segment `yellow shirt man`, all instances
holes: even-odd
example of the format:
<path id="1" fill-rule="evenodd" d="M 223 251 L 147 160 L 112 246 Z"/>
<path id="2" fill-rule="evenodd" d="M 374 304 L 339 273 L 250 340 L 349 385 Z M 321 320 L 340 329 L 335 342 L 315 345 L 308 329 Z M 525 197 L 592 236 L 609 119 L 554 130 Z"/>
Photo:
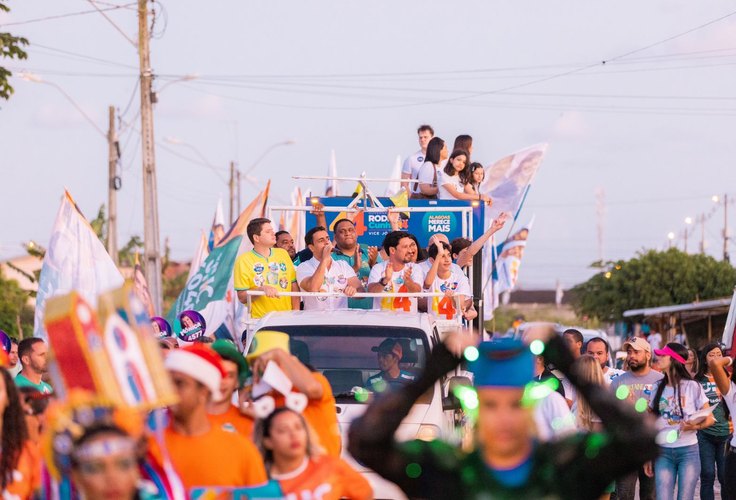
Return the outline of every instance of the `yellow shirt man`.
<path id="1" fill-rule="evenodd" d="M 296 283 L 296 273 L 292 262 L 287 252 L 279 248 L 271 248 L 268 256 L 260 255 L 254 250 L 241 254 L 236 260 L 234 268 L 234 286 L 237 291 L 242 291 L 266 285 L 274 287 L 281 291 L 288 292 L 292 291 L 292 283 Z M 252 304 L 251 317 L 260 318 L 272 311 L 287 311 L 292 310 L 292 301 L 290 296 L 281 296 L 273 298 L 262 296 L 253 297 Z"/>

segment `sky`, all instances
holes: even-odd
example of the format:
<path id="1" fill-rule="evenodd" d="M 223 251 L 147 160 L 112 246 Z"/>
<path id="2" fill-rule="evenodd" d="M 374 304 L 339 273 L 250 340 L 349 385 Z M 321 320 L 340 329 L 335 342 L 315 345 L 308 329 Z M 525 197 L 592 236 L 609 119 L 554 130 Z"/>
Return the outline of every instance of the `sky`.
<path id="1" fill-rule="evenodd" d="M 536 216 L 520 274 L 520 288 L 570 287 L 593 274 L 588 265 L 599 258 L 598 227 L 602 227 L 602 258 L 627 260 L 643 249 L 667 247 L 669 232 L 675 232 L 674 244 L 684 247 L 685 218 L 706 215 L 706 223 L 689 226 L 688 250 L 697 252 L 703 231 L 707 253 L 722 258 L 723 205 L 712 202 L 712 195 L 736 197 L 736 92 L 736 6 L 726 1 L 697 2 L 674 0 L 601 2 L 425 0 L 383 1 L 155 1 L 156 14 L 150 51 L 158 99 L 155 109 L 156 160 L 161 235 L 169 240 L 173 259 L 191 259 L 201 231 L 209 227 L 219 197 L 227 206 L 229 161 L 251 174 L 258 186 L 272 179 L 272 200 L 285 202 L 296 184 L 320 192 L 324 181 L 294 181 L 292 175 L 326 175 L 331 149 L 335 151 L 338 175 L 388 177 L 397 158 L 416 151 L 416 126 L 428 122 L 446 142 L 465 132 L 474 137 L 473 160 L 487 164 L 533 143 L 548 142 L 549 148 L 520 217 L 521 224 Z M 118 192 L 119 241 L 143 232 L 139 99 L 137 92 L 136 9 L 122 0 L 9 0 L 10 14 L 0 14 L 0 30 L 29 38 L 28 60 L 1 62 L 13 71 L 14 96 L 0 105 L 0 191 L 6 210 L 0 211 L 0 259 L 24 253 L 20 243 L 33 239 L 45 246 L 65 186 L 90 219 L 107 199 L 107 109 L 111 104 L 119 110 L 122 189 Z M 256 195 L 257 190 L 246 182 L 241 193 L 243 207 Z M 19 79 L 21 71 L 33 73 L 42 83 Z M 733 235 L 736 206 L 730 205 L 730 230 Z M 342 183 L 341 190 L 352 192 L 352 183 Z"/>

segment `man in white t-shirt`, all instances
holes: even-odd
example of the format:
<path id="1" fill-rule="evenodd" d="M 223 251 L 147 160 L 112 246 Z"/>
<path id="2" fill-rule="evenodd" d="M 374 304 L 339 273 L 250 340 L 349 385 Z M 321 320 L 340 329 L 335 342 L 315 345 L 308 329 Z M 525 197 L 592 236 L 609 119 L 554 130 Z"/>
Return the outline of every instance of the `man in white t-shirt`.
<path id="1" fill-rule="evenodd" d="M 371 270 L 368 281 L 368 292 L 373 293 L 389 292 L 398 293 L 404 292 L 413 293 L 421 292 L 424 276 L 418 266 L 412 263 L 412 249 L 414 242 L 409 233 L 401 231 L 394 231 L 387 234 L 383 242 L 383 247 L 389 259 L 375 265 Z M 374 309 L 410 312 L 417 312 L 417 299 L 406 297 L 387 297 L 383 298 L 377 297 L 374 301 Z"/>
<path id="2" fill-rule="evenodd" d="M 607 385 L 611 385 L 612 381 L 617 377 L 625 373 L 625 371 L 614 368 L 608 366 L 609 360 L 609 344 L 602 338 L 596 337 L 589 340 L 586 345 L 586 354 L 594 357 L 600 364 Z"/>
<path id="3" fill-rule="evenodd" d="M 419 127 L 417 131 L 420 150 L 409 156 L 405 160 L 402 167 L 402 171 L 401 175 L 402 179 L 417 179 L 419 169 L 425 161 L 426 150 L 429 142 L 434 136 L 434 129 L 429 125 L 424 124 Z M 409 183 L 402 182 L 402 186 L 406 191 L 408 193 L 412 192 L 410 189 Z"/>
<path id="4" fill-rule="evenodd" d="M 344 309 L 348 307 L 347 297 L 351 297 L 358 291 L 364 291 L 362 284 L 352 267 L 343 260 L 332 259 L 333 246 L 326 228 L 322 226 L 318 226 L 309 230 L 305 236 L 305 243 L 313 254 L 311 259 L 300 264 L 296 269 L 297 281 L 303 291 L 314 292 L 335 292 L 344 294 L 344 297 L 304 297 L 304 310 L 323 310 Z"/>
<path id="5" fill-rule="evenodd" d="M 455 296 L 459 296 L 460 312 L 465 319 L 472 320 L 478 315 L 473 307 L 472 294 L 467 277 L 457 265 L 453 268 L 451 247 L 448 243 L 435 239 L 434 245 L 429 250 L 430 269 L 426 274 L 423 289 L 427 292 L 439 292 L 444 293 L 446 297 L 432 297 L 428 299 L 428 312 L 435 317 L 450 320 L 456 318 L 458 311 Z"/>

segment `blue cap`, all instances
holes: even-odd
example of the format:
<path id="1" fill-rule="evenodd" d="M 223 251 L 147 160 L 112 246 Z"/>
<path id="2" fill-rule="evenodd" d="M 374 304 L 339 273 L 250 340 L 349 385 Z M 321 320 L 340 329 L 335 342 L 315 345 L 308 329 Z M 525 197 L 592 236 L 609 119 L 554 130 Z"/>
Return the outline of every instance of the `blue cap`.
<path id="1" fill-rule="evenodd" d="M 477 359 L 469 364 L 469 368 L 475 375 L 475 387 L 524 387 L 533 379 L 534 367 L 534 357 L 528 345 L 517 339 L 504 338 L 488 342 L 483 342 L 478 346 L 479 354 Z"/>
<path id="2" fill-rule="evenodd" d="M 4 351 L 8 354 L 9 354 L 12 346 L 11 345 L 11 339 L 9 335 L 7 333 L 2 330 L 0 330 L 0 345 Z"/>

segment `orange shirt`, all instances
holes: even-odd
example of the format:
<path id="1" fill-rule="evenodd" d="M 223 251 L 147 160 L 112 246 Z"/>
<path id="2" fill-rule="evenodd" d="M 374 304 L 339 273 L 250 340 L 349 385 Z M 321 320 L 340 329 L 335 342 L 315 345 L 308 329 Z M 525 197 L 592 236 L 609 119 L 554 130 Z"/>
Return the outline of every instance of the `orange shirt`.
<path id="1" fill-rule="evenodd" d="M 287 500 L 295 500 L 309 498 L 325 500 L 337 500 L 343 498 L 354 500 L 369 500 L 373 498 L 373 493 L 370 484 L 363 476 L 353 469 L 343 459 L 327 456 L 321 456 L 310 459 L 302 466 L 294 472 L 276 477 Z"/>
<path id="2" fill-rule="evenodd" d="M 304 418 L 314 431 L 319 439 L 319 443 L 331 457 L 339 457 L 341 450 L 341 438 L 336 409 L 336 402 L 330 385 L 327 379 L 321 373 L 313 372 L 312 374 L 318 382 L 319 381 L 323 388 L 323 393 L 322 398 L 315 400 L 309 400 L 307 406 L 303 412 Z M 274 396 L 276 408 L 281 407 L 286 403 L 282 395 L 278 395 Z"/>
<path id="3" fill-rule="evenodd" d="M 268 480 L 261 456 L 252 442 L 234 431 L 226 431 L 214 424 L 207 433 L 199 436 L 185 436 L 177 433 L 169 426 L 164 433 L 164 441 L 172 464 L 186 489 L 201 486 L 253 486 L 263 484 Z"/>
<path id="4" fill-rule="evenodd" d="M 18 463 L 15 468 L 13 475 L 13 482 L 7 485 L 4 493 L 15 495 L 20 499 L 29 499 L 32 495 L 41 485 L 41 458 L 38 446 L 33 443 L 29 440 L 24 445 Z"/>
<path id="5" fill-rule="evenodd" d="M 218 414 L 208 414 L 208 418 L 212 424 L 226 431 L 233 430 L 252 441 L 253 437 L 254 421 L 240 412 L 236 406 L 231 405 L 225 413 L 217 415 Z"/>

